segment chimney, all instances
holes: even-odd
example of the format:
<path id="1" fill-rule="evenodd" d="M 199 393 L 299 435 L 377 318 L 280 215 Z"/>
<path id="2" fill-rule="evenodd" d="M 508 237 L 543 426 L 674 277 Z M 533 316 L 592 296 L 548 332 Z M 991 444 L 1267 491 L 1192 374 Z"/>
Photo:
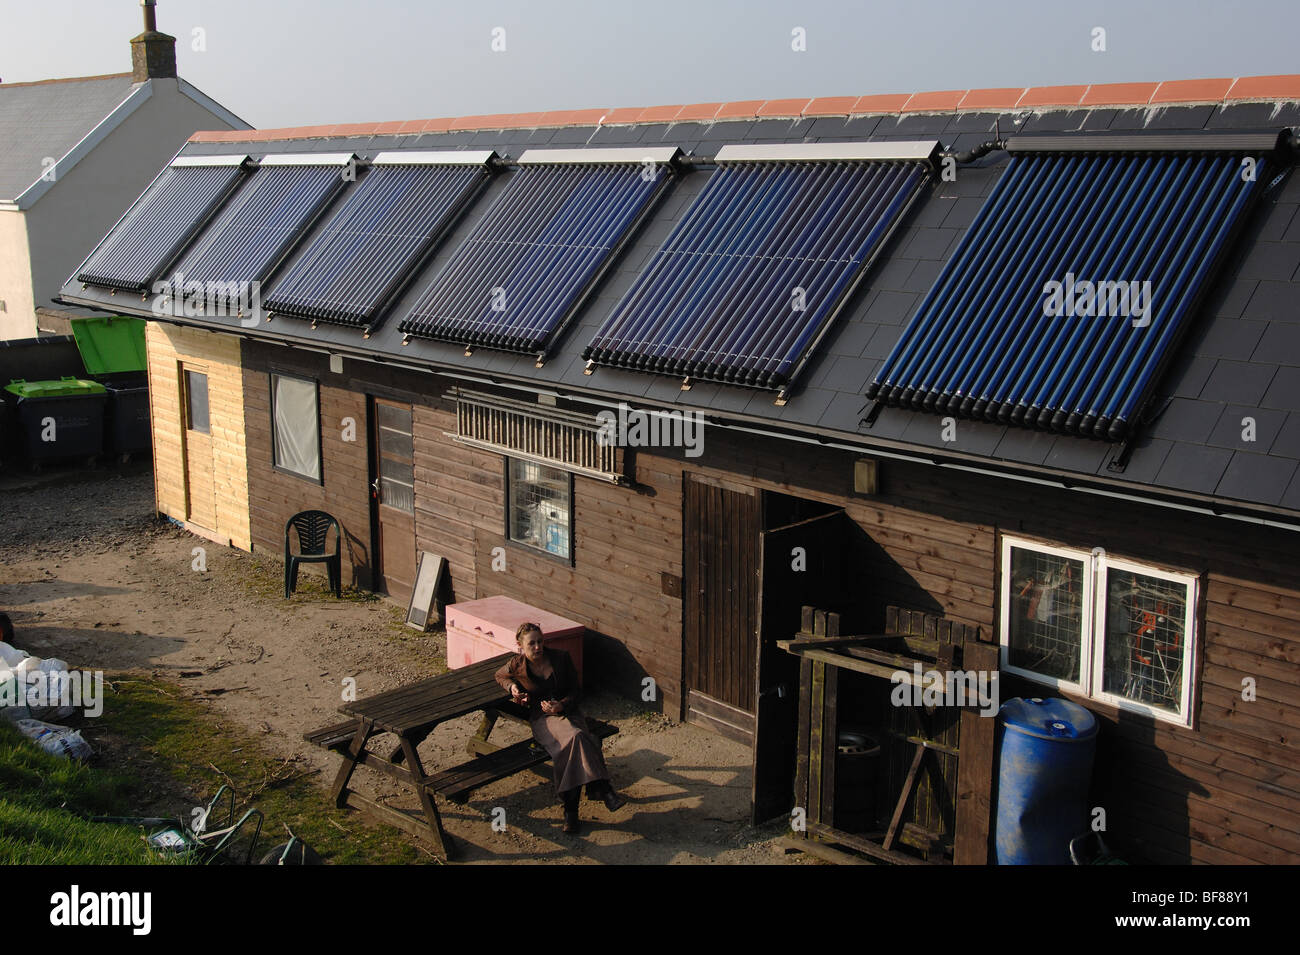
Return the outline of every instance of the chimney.
<path id="1" fill-rule="evenodd" d="M 156 27 L 155 0 L 140 0 L 144 15 L 144 32 L 131 40 L 133 82 L 143 82 L 151 78 L 173 78 L 177 77 L 175 46 L 175 37 L 159 32 Z"/>

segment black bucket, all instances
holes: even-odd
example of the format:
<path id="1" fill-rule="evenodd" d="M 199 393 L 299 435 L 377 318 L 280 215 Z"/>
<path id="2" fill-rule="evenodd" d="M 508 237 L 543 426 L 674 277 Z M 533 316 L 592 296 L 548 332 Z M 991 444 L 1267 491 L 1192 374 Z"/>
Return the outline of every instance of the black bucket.
<path id="1" fill-rule="evenodd" d="M 835 772 L 834 827 L 842 831 L 852 833 L 869 832 L 876 828 L 876 802 L 875 795 L 882 748 L 875 738 L 863 731 L 847 728 L 839 731 L 837 738 L 837 759 Z"/>

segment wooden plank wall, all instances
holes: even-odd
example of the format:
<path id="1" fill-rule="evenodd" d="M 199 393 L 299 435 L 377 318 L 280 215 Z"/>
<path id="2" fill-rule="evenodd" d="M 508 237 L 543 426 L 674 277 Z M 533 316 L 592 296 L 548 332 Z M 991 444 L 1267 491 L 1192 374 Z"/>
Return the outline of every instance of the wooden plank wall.
<path id="1" fill-rule="evenodd" d="M 1204 580 L 1196 728 L 1182 728 L 1081 699 L 1101 720 L 1096 802 L 1107 809 L 1110 841 L 1151 862 L 1300 862 L 1300 619 L 1300 577 L 1294 572 L 1295 532 L 1168 510 L 1131 502 L 892 461 L 881 461 L 881 494 L 867 499 L 851 493 L 853 454 L 809 445 L 792 454 L 787 444 L 709 431 L 704 457 L 686 463 L 692 470 L 802 497 L 841 504 L 863 534 L 854 544 L 853 565 L 867 593 L 859 612 L 875 627 L 888 603 L 919 608 L 966 623 L 996 628 L 999 532 L 1034 536 L 1087 550 L 1099 546 L 1116 555 L 1199 573 Z M 659 482 L 679 481 L 681 461 L 654 458 Z M 1002 697 L 1045 690 L 1004 679 Z M 1242 680 L 1256 680 L 1257 700 L 1241 699 Z"/>
<path id="2" fill-rule="evenodd" d="M 681 599 L 664 595 L 662 574 L 681 575 L 680 467 L 644 457 L 638 475 L 645 485 L 635 490 L 579 475 L 574 480 L 574 565 L 506 540 L 504 462 L 502 455 L 461 446 L 446 435 L 455 431 L 454 407 L 449 403 L 420 406 L 415 417 L 416 530 L 419 547 L 448 556 L 456 598 L 461 600 L 503 594 L 584 622 L 593 634 L 586 650 L 588 666 L 602 673 L 603 682 L 640 696 L 642 678 L 652 675 L 669 714 L 680 714 L 681 682 Z M 504 570 L 494 556 L 496 548 L 504 558 Z"/>
<path id="3" fill-rule="evenodd" d="M 880 462 L 880 493 L 870 498 L 853 496 L 851 452 L 709 429 L 702 458 L 686 459 L 673 450 L 640 450 L 634 456 L 636 486 L 627 489 L 584 477 L 575 478 L 575 567 L 505 541 L 502 457 L 457 445 L 444 434 L 455 430 L 453 408 L 441 397 L 449 383 L 430 376 L 409 376 L 415 396 L 416 546 L 448 556 L 456 600 L 503 593 L 581 620 L 603 639 L 594 642 L 597 671 L 627 674 L 611 682 L 631 693 L 636 673 L 655 677 L 668 715 L 681 718 L 681 598 L 666 596 L 667 580 L 682 575 L 682 469 L 700 476 L 842 505 L 859 530 L 849 559 L 864 598 L 857 612 L 868 626 L 883 626 L 886 604 L 906 606 L 987 628 L 997 627 L 998 535 L 1003 531 L 1167 565 L 1205 575 L 1197 728 L 1184 729 L 1087 702 L 1102 722 L 1095 799 L 1107 809 L 1110 841 L 1152 862 L 1300 861 L 1300 667 L 1300 587 L 1293 569 L 1296 538 L 1291 532 L 1149 507 L 1136 503 L 887 460 Z M 281 529 L 290 510 L 336 499 L 351 529 L 362 525 L 364 441 L 343 448 L 335 428 L 325 427 L 326 489 L 270 472 L 266 370 L 249 359 L 250 350 L 287 355 L 275 346 L 245 346 L 254 542 L 279 549 Z M 360 393 L 403 385 L 402 374 L 348 361 L 345 376 L 330 376 L 313 356 L 294 356 L 315 366 L 328 416 L 361 410 Z M 1044 690 L 1003 678 L 1003 697 Z M 1259 684 L 1255 703 L 1241 700 L 1241 681 L 1250 676 Z M 492 570 L 493 548 L 505 548 L 507 572 Z"/>
<path id="4" fill-rule="evenodd" d="M 327 356 L 272 345 L 245 342 L 244 386 L 247 412 L 249 493 L 253 549 L 279 557 L 283 554 L 285 523 L 296 511 L 321 508 L 336 517 L 344 532 L 343 583 L 369 588 L 371 563 L 370 488 L 366 393 L 401 401 L 429 400 L 424 395 L 434 392 L 434 377 L 384 369 L 362 362 L 346 361 L 342 375 L 329 372 Z M 273 468 L 270 381 L 271 373 L 288 373 L 319 381 L 322 484 Z M 349 435 L 343 422 L 350 417 L 356 429 Z M 393 598 L 405 603 L 410 594 L 394 593 Z M 315 568 L 304 567 L 303 572 L 315 572 Z"/>
<path id="5" fill-rule="evenodd" d="M 212 478 L 216 507 L 216 526 L 206 529 L 235 547 L 250 550 L 248 475 L 245 435 L 245 414 L 239 338 L 150 321 L 146 328 L 156 506 L 159 512 L 182 522 L 187 518 L 183 433 L 184 423 L 178 363 L 183 362 L 207 373 L 209 381 L 209 419 L 212 448 Z"/>

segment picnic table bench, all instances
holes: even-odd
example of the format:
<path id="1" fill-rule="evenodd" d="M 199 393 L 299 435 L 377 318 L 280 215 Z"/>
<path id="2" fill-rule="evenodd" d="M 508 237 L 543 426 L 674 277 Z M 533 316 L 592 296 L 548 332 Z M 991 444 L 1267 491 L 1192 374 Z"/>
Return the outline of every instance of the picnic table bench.
<path id="1" fill-rule="evenodd" d="M 343 759 L 330 792 L 339 808 L 352 807 L 413 834 L 431 839 L 441 858 L 453 858 L 452 839 L 443 829 L 434 796 L 462 805 L 476 789 L 548 761 L 550 755 L 530 738 L 503 747 L 487 739 L 500 717 L 528 725 L 527 710 L 512 701 L 495 681 L 495 672 L 511 655 L 503 655 L 339 707 L 350 718 L 303 734 L 307 742 L 339 753 Z M 466 747 L 471 757 L 467 762 L 428 774 L 415 749 L 441 723 L 475 712 L 484 714 L 479 728 Z M 420 798 L 424 821 L 347 788 L 352 774 L 359 765 L 368 766 L 404 783 Z M 398 743 L 384 755 L 369 748 L 373 740 L 389 732 L 397 737 Z M 587 717 L 592 734 L 601 740 L 618 732 L 615 726 Z"/>

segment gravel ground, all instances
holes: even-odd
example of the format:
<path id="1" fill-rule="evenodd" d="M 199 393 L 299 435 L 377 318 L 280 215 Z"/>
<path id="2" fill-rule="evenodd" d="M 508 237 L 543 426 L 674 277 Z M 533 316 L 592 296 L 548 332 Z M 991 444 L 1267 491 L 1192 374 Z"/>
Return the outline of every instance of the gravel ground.
<path id="1" fill-rule="evenodd" d="M 281 599 L 278 562 L 212 544 L 154 516 L 152 475 L 146 463 L 117 468 L 0 475 L 0 608 L 13 617 L 20 647 L 42 657 L 58 656 L 79 667 L 119 670 L 165 678 L 262 736 L 270 752 L 316 769 L 323 786 L 331 778 L 338 758 L 302 743 L 302 732 L 336 721 L 344 678 L 355 679 L 358 696 L 376 693 L 440 672 L 446 653 L 442 635 L 420 635 L 402 626 L 403 609 L 381 600 L 335 600 L 316 591 Z M 443 807 L 444 824 L 462 847 L 461 860 L 472 863 L 813 863 L 812 857 L 779 851 L 782 820 L 756 829 L 749 826 L 749 749 L 701 730 L 642 711 L 640 704 L 597 691 L 584 704 L 588 713 L 621 726 L 604 747 L 615 783 L 630 799 L 617 814 L 584 802 L 584 834 L 565 837 L 549 779 L 525 772 L 482 789 L 467 805 Z M 419 749 L 427 768 L 459 762 L 477 723 L 468 717 L 441 727 Z M 382 777 L 363 769 L 357 773 L 357 788 L 396 807 L 415 809 L 417 804 Z M 494 807 L 505 808 L 507 829 L 496 833 L 490 823 Z M 524 736 L 527 730 L 509 724 L 498 729 L 502 741 Z"/>

